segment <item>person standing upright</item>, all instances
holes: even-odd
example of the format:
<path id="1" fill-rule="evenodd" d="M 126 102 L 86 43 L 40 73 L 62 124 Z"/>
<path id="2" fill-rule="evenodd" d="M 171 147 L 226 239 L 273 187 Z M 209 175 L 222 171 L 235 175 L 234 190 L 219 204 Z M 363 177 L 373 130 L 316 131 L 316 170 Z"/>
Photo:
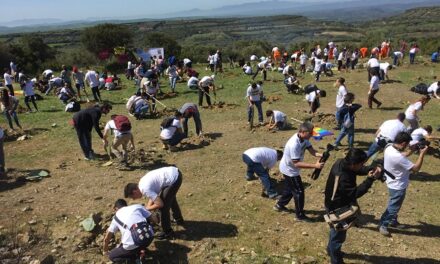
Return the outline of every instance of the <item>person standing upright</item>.
<path id="1" fill-rule="evenodd" d="M 87 68 L 87 72 L 85 76 L 85 79 L 88 84 L 91 88 L 94 99 L 97 102 L 101 102 L 101 98 L 99 88 L 99 80 L 97 74 L 94 70 L 92 70 L 89 68 Z"/>
<path id="2" fill-rule="evenodd" d="M 382 102 L 381 102 L 375 98 L 375 96 L 379 90 L 379 84 L 380 80 L 377 71 L 372 71 L 371 76 L 369 88 L 368 97 L 368 106 L 371 110 L 373 101 L 377 106 L 378 109 L 382 104 Z"/>

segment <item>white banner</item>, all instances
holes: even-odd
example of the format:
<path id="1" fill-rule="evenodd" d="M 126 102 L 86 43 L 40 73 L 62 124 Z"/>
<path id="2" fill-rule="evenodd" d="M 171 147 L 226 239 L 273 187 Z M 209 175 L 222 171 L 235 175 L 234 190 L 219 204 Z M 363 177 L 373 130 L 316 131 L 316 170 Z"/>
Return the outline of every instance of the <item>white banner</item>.
<path id="1" fill-rule="evenodd" d="M 137 48 L 136 51 L 136 55 L 142 58 L 144 61 L 149 62 L 151 57 L 155 56 L 157 57 L 162 56 L 163 59 L 164 57 L 164 49 L 162 48 L 155 48 L 143 49 Z"/>

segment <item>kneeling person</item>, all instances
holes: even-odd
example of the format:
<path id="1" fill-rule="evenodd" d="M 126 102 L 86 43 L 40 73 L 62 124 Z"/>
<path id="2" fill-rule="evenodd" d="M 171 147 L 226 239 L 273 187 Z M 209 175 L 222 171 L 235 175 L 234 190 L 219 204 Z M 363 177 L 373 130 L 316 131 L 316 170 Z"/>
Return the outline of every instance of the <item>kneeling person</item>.
<path id="1" fill-rule="evenodd" d="M 279 195 L 271 183 L 269 174 L 269 170 L 275 166 L 276 162 L 282 158 L 284 152 L 273 149 L 265 147 L 260 147 L 256 148 L 252 148 L 245 151 L 242 156 L 243 161 L 247 164 L 247 172 L 246 179 L 249 181 L 255 179 L 254 173 L 259 176 L 264 188 L 262 196 L 273 199 Z"/>
<path id="2" fill-rule="evenodd" d="M 287 125 L 288 125 L 287 120 L 287 116 L 283 112 L 275 110 L 267 110 L 266 113 L 266 117 L 270 118 L 268 126 L 269 130 L 275 129 L 278 130 L 286 129 Z"/>
<path id="3" fill-rule="evenodd" d="M 185 134 L 183 132 L 179 117 L 174 116 L 172 117 L 168 117 L 164 119 L 161 125 L 161 130 L 160 137 L 163 144 L 163 149 L 168 149 L 170 146 L 171 150 L 185 138 Z"/>
<path id="4" fill-rule="evenodd" d="M 121 163 L 127 165 L 128 150 L 128 144 L 131 143 L 132 149 L 135 150 L 134 140 L 133 136 L 131 132 L 131 126 L 130 122 L 126 116 L 118 115 L 112 115 L 110 121 L 108 121 L 104 129 L 103 140 L 104 148 L 108 145 L 107 137 L 109 133 L 113 132 L 115 136 L 113 141 L 111 145 L 111 150 L 114 155 L 119 159 Z M 119 146 L 122 146 L 122 153 L 118 150 Z"/>
<path id="5" fill-rule="evenodd" d="M 139 199 L 144 196 L 148 198 L 149 200 L 146 206 L 145 206 L 147 210 L 154 210 L 159 209 L 161 213 L 161 224 L 163 232 L 156 236 L 160 239 L 170 239 L 174 237 L 174 233 L 171 225 L 170 212 L 170 208 L 176 223 L 182 225 L 184 222 L 179 205 L 176 198 L 176 195 L 182 183 L 182 174 L 177 167 L 170 166 L 154 170 L 149 172 L 144 176 L 141 179 L 138 184 L 134 183 L 130 183 L 125 186 L 124 192 L 125 198 Z"/>
<path id="6" fill-rule="evenodd" d="M 103 254 L 108 255 L 110 260 L 114 262 L 132 260 L 136 259 L 142 249 L 147 248 L 144 244 L 142 248 L 133 241 L 132 234 L 130 229 L 133 225 L 141 223 L 147 223 L 148 233 L 149 236 L 145 244 L 151 243 L 153 239 L 153 230 L 151 227 L 151 223 L 157 223 L 158 221 L 157 217 L 149 212 L 142 204 L 135 204 L 128 206 L 126 201 L 122 199 L 118 199 L 115 203 L 114 208 L 116 212 L 104 238 L 103 245 Z M 121 244 L 109 252 L 108 247 L 110 241 L 114 236 L 117 231 L 121 231 Z"/>

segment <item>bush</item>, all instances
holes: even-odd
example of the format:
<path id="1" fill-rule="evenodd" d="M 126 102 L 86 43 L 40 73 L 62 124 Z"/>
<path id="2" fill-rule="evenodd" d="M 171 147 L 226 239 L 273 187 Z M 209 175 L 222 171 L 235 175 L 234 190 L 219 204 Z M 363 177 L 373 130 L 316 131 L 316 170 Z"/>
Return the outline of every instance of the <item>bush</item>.
<path id="1" fill-rule="evenodd" d="M 89 51 L 97 56 L 102 52 L 108 52 L 112 53 L 115 47 L 124 46 L 131 44 L 133 35 L 129 28 L 125 26 L 121 25 L 111 24 L 102 24 L 93 27 L 87 28 L 82 32 L 81 37 L 81 41 L 85 48 Z"/>
<path id="2" fill-rule="evenodd" d="M 42 38 L 29 35 L 24 35 L 19 41 L 16 45 L 11 45 L 10 50 L 12 54 L 16 60 L 19 68 L 23 70 L 27 73 L 35 73 L 42 69 L 42 65 L 46 62 L 55 58 L 55 50 L 45 44 Z"/>

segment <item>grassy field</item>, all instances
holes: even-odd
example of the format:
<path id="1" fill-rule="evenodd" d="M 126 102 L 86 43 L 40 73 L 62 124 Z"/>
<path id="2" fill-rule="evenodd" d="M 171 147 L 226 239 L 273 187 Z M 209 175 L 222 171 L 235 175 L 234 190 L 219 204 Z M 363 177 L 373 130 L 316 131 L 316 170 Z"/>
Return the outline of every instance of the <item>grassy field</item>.
<path id="1" fill-rule="evenodd" d="M 274 201 L 261 197 L 261 184 L 257 181 L 248 182 L 244 179 L 245 166 L 241 159 L 241 153 L 252 146 L 282 147 L 295 131 L 297 124 L 293 123 L 294 129 L 272 133 L 261 127 L 250 132 L 247 126 L 245 92 L 250 79 L 242 74 L 240 69 L 226 69 L 224 73 L 216 76 L 217 100 L 225 102 L 224 108 L 202 109 L 201 116 L 206 140 L 202 142 L 194 136 L 194 124 L 190 121 L 190 137 L 181 151 L 171 153 L 162 150 L 159 138 L 159 124 L 163 118 L 132 121 L 137 151 L 144 149 L 145 159 L 136 158 L 130 171 L 121 171 L 112 166 L 101 166 L 107 161 L 98 136 L 93 132 L 94 151 L 101 155 L 98 161 L 84 162 L 75 132 L 68 124 L 71 114 L 63 112 L 64 107 L 54 96 L 38 102 L 40 113 L 19 114 L 24 130 L 33 137 L 24 141 L 5 142 L 7 166 L 10 170 L 9 177 L 0 182 L 0 202 L 3 206 L 0 215 L 0 253 L 13 259 L 27 257 L 20 264 L 52 255 L 58 263 L 105 263 L 109 261 L 101 255 L 102 235 L 111 218 L 113 201 L 123 196 L 123 188 L 127 182 L 136 182 L 149 170 L 170 164 L 178 166 L 183 173 L 183 183 L 178 198 L 187 224 L 185 228 L 175 227 L 179 238 L 170 242 L 154 241 L 151 247 L 151 263 L 329 263 L 325 249 L 328 236 L 328 227 L 323 220 L 323 191 L 330 166 L 335 159 L 344 156 L 345 139 L 342 150 L 333 153 L 320 178 L 316 182 L 306 176 L 312 172 L 304 169 L 303 176 L 306 187 L 306 213 L 314 219 L 313 223 L 296 223 L 292 214 L 282 214 L 272 211 Z M 413 176 L 399 219 L 410 227 L 385 238 L 379 234 L 376 227 L 380 216 L 386 207 L 387 194 L 386 185 L 377 181 L 367 195 L 359 200 L 363 213 L 358 227 L 350 229 L 344 249 L 347 263 L 440 263 L 440 219 L 437 214 L 440 185 L 438 144 L 433 154 L 427 157 L 421 172 Z M 327 97 L 321 100 L 320 116 L 333 115 L 336 92 L 333 84 L 337 76 L 345 77 L 348 89 L 356 94 L 356 101 L 364 106 L 358 113 L 356 123 L 355 146 L 364 149 L 368 147 L 378 126 L 384 121 L 392 118 L 420 96 L 409 92 L 410 87 L 420 82 L 432 83 L 438 76 L 440 66 L 424 62 L 422 57 L 417 65 L 405 65 L 388 73 L 393 81 L 382 85 L 378 97 L 384 103 L 381 109 L 367 110 L 367 75 L 365 70 L 338 73 L 333 77 L 324 77 L 318 86 L 327 91 Z M 264 86 L 265 96 L 279 100 L 263 103 L 263 110 L 272 109 L 281 110 L 289 116 L 299 119 L 308 118 L 308 107 L 302 95 L 287 94 L 280 73 L 270 72 Z M 102 99 L 111 101 L 114 106 L 112 113 L 126 114 L 125 101 L 136 89 L 131 81 L 123 80 L 122 90 L 102 92 Z M 186 102 L 197 102 L 197 94 L 186 89 L 186 83 L 178 83 L 178 97 L 162 99 L 169 109 L 179 107 Z M 436 128 L 440 125 L 438 100 L 432 100 L 420 115 L 423 124 L 430 124 Z M 84 232 L 78 224 L 92 213 L 102 219 L 95 233 Z M 49 170 L 52 177 L 36 182 L 25 182 L 20 178 L 37 169 Z M 311 141 L 321 152 L 335 137 L 327 137 L 321 141 Z M 334 124 L 320 118 L 313 118 L 315 125 L 331 130 Z M 282 178 L 276 166 L 271 175 L 282 189 Z M 303 86 L 313 81 L 308 72 L 301 80 Z M 167 79 L 161 79 L 163 90 L 168 92 Z M 196 69 L 203 74 L 210 74 L 199 64 Z M 306 154 L 306 161 L 314 162 L 313 158 Z M 109 120 L 109 116 L 103 116 L 102 122 Z M 7 126 L 2 118 L 2 127 Z"/>

